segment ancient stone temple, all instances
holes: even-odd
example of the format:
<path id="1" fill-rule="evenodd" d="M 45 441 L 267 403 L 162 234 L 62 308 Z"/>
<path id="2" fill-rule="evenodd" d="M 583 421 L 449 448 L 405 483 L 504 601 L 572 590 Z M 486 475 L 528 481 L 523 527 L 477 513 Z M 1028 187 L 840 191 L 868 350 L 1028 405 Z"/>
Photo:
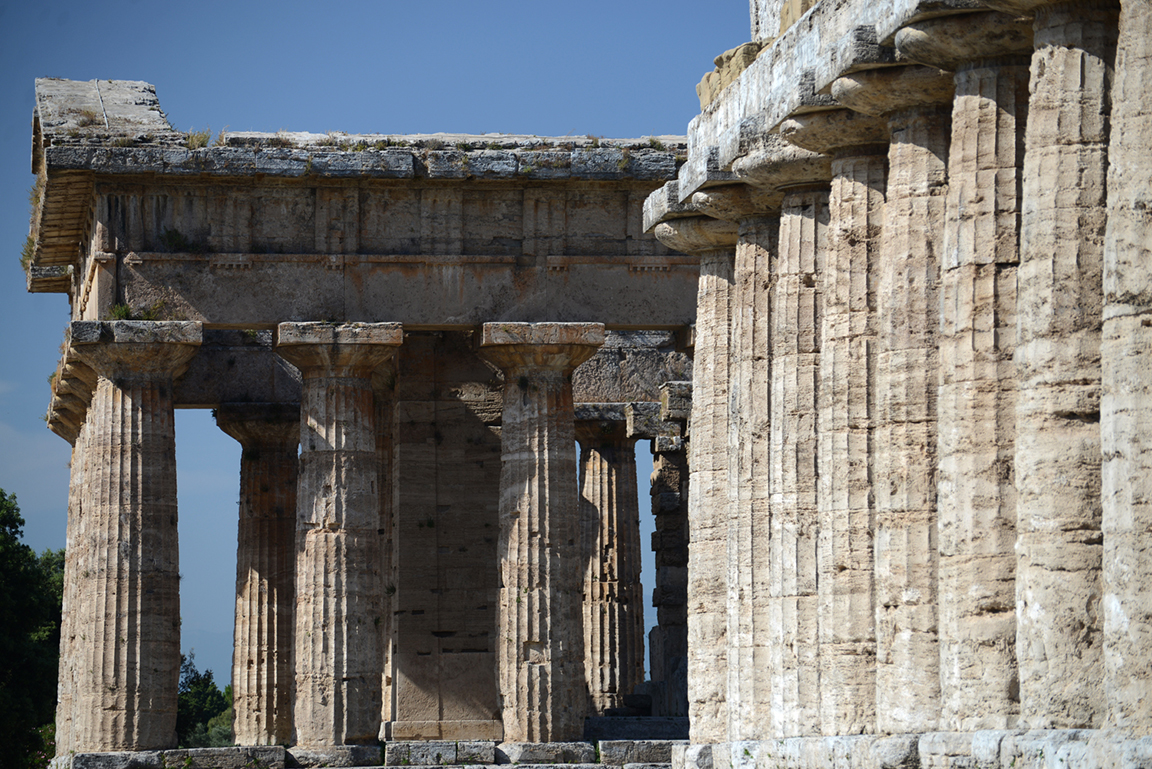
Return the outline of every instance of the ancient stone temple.
<path id="1" fill-rule="evenodd" d="M 655 715 L 688 715 L 690 741 L 599 745 L 603 764 L 671 763 L 676 769 L 1089 768 L 1152 766 L 1152 118 L 1152 9 L 1145 1 L 945 0 L 751 0 L 751 40 L 722 55 L 697 88 L 702 107 L 686 138 L 602 143 L 517 137 L 410 137 L 228 133 L 219 146 L 196 148 L 166 124 L 150 85 L 38 80 L 32 164 L 40 182 L 29 290 L 68 293 L 73 314 L 54 388 L 49 425 L 74 445 L 57 739 L 62 755 L 172 748 L 179 635 L 173 408 L 215 408 L 218 425 L 243 445 L 234 676 L 238 744 L 290 746 L 292 760 L 305 765 L 379 763 L 378 737 L 388 764 L 583 763 L 598 759 L 591 746 L 549 744 L 595 739 L 586 716 L 618 712 L 643 690 Z M 651 441 L 657 621 L 644 682 L 634 453 L 637 440 Z"/>

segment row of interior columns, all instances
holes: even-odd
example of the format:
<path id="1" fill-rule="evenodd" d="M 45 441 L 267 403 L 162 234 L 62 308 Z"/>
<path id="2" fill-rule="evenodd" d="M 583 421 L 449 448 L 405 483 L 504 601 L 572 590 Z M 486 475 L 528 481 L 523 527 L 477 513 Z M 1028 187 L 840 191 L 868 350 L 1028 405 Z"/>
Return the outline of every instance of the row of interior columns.
<path id="1" fill-rule="evenodd" d="M 1148 309 L 1144 204 L 1140 98 L 1149 18 L 1142 6 L 1028 3 L 1010 15 L 988 12 L 918 22 L 897 34 L 896 45 L 915 65 L 854 73 L 833 84 L 833 96 L 852 109 L 796 115 L 732 165 L 745 184 L 704 189 L 690 201 L 705 218 L 674 219 L 656 228 L 665 244 L 701 255 L 693 416 L 691 554 L 689 692 L 694 743 L 802 735 L 1148 725 L 1149 644 L 1140 632 L 1150 612 L 1145 576 L 1148 450 L 1134 420 L 1147 418 L 1149 349 L 1137 318 Z M 767 564 L 749 544 L 770 531 Z"/>
<path id="2" fill-rule="evenodd" d="M 300 370 L 303 384 L 300 409 L 269 405 L 227 405 L 217 412 L 218 425 L 242 444 L 234 682 L 235 738 L 239 744 L 351 745 L 376 742 L 380 728 L 384 633 L 381 485 L 387 482 L 379 457 L 380 372 L 403 339 L 399 324 L 281 324 L 276 351 Z M 644 675 L 633 444 L 612 422 L 595 422 L 596 439 L 584 441 L 584 503 L 573 480 L 577 477 L 571 372 L 604 342 L 602 324 L 501 324 L 486 324 L 478 350 L 505 373 L 502 433 L 500 602 L 496 643 L 505 740 L 543 742 L 580 738 L 587 710 L 618 701 Z M 161 748 L 173 745 L 179 662 L 179 589 L 172 384 L 199 348 L 199 323 L 78 323 L 70 327 L 70 349 L 96 374 L 88 417 L 77 427 L 70 491 L 66 606 L 57 742 L 64 752 Z M 599 667 L 620 677 L 599 700 L 585 693 L 605 681 L 585 680 L 585 624 L 591 625 Z M 586 570 L 575 553 L 594 544 L 603 548 L 606 533 L 618 551 Z M 620 520 L 593 519 L 596 504 Z M 584 592 L 603 598 L 584 608 Z"/>

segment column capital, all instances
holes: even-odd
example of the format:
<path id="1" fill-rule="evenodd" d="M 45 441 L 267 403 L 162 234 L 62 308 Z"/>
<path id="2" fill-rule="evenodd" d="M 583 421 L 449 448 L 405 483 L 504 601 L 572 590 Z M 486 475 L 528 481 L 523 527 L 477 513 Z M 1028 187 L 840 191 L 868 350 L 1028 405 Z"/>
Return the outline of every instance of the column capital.
<path id="1" fill-rule="evenodd" d="M 696 255 L 711 251 L 729 251 L 734 252 L 738 238 L 738 227 L 737 223 L 702 216 L 675 219 L 663 222 L 657 225 L 654 231 L 655 237 L 666 246 L 680 252 Z"/>
<path id="2" fill-rule="evenodd" d="M 786 140 L 778 133 L 769 133 L 759 137 L 757 141 L 748 147 L 748 151 L 733 160 L 731 168 L 734 174 L 747 184 L 766 189 L 777 190 L 799 184 L 828 183 L 832 176 L 830 160 L 826 155 L 802 148 Z"/>
<path id="3" fill-rule="evenodd" d="M 215 419 L 218 427 L 246 448 L 295 446 L 299 441 L 300 412 L 298 404 L 264 403 L 244 403 L 240 404 L 223 404 L 215 410 Z"/>
<path id="4" fill-rule="evenodd" d="M 887 121 L 876 117 L 847 109 L 807 113 L 796 115 L 783 122 L 780 127 L 780 135 L 789 142 L 808 150 L 828 155 L 855 154 L 886 154 L 889 140 Z"/>
<path id="5" fill-rule="evenodd" d="M 779 209 L 783 196 L 774 191 L 744 184 L 731 184 L 709 188 L 693 193 L 691 200 L 694 206 L 702 213 L 719 220 L 738 223 L 751 218 L 766 216 Z"/>
<path id="6" fill-rule="evenodd" d="M 551 369 L 569 372 L 592 356 L 605 340 L 604 325 L 597 323 L 512 323 L 483 323 L 479 351 L 480 356 L 507 371 L 526 369 Z"/>
<path id="7" fill-rule="evenodd" d="M 69 325 L 66 344 L 80 360 L 103 377 L 113 380 L 153 379 L 166 376 L 175 377 L 182 373 L 200 346 L 202 339 L 202 324 L 198 322 L 180 321 L 74 321 Z"/>
<path id="8" fill-rule="evenodd" d="M 394 349 L 403 342 L 402 326 L 398 323 L 358 323 L 336 324 L 320 322 L 295 322 L 278 324 L 275 349 L 278 354 L 300 369 L 305 377 L 309 369 L 349 369 L 353 374 L 366 376 L 392 356 Z"/>
<path id="9" fill-rule="evenodd" d="M 986 0 L 985 4 L 994 10 L 1013 15 L 1032 17 L 1039 13 L 1053 8 L 1064 7 L 1083 9 L 1084 13 L 1118 13 L 1120 8 L 1119 0 Z"/>
<path id="10" fill-rule="evenodd" d="M 854 111 L 873 116 L 885 116 L 902 110 L 948 104 L 952 103 L 955 90 L 954 79 L 950 73 L 935 68 L 918 65 L 867 70 L 847 74 L 834 81 L 831 87 L 833 96 L 839 102 Z"/>
<path id="11" fill-rule="evenodd" d="M 635 442 L 636 438 L 629 435 L 627 428 L 626 403 L 584 403 L 575 405 L 574 414 L 576 439 L 582 446 L 597 447 L 608 445 L 615 447 L 622 446 L 629 446 Z"/>
<path id="12" fill-rule="evenodd" d="M 911 24 L 899 30 L 895 37 L 895 44 L 900 54 L 910 60 L 948 71 L 955 71 L 969 64 L 983 60 L 1021 57 L 1019 63 L 1027 64 L 1033 50 L 1032 24 L 1031 19 L 990 11 L 929 19 Z"/>

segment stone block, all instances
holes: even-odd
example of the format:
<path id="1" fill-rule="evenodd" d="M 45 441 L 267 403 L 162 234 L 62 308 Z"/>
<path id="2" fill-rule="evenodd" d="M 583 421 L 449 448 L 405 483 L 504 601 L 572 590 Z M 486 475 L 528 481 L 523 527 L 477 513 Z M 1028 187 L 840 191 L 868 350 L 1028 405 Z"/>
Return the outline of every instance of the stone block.
<path id="1" fill-rule="evenodd" d="M 610 740 L 599 742 L 600 763 L 619 766 L 634 764 L 671 764 L 674 745 L 687 745 L 687 741 L 673 740 Z"/>
<path id="2" fill-rule="evenodd" d="M 252 769 L 282 769 L 286 766 L 287 752 L 282 746 L 260 747 L 202 748 L 159 751 L 133 751 L 90 753 L 79 753 L 62 760 L 53 760 L 54 769 Z"/>
<path id="3" fill-rule="evenodd" d="M 378 745 L 362 745 L 360 746 L 337 746 L 293 747 L 288 750 L 288 766 L 305 767 L 358 767 L 377 766 L 381 764 L 382 752 Z"/>
<path id="4" fill-rule="evenodd" d="M 669 421 L 679 421 L 684 422 L 688 420 L 691 413 L 692 391 L 692 383 L 685 381 L 666 382 L 661 387 L 661 419 Z"/>
<path id="5" fill-rule="evenodd" d="M 594 764 L 596 760 L 595 747 L 589 742 L 549 743 L 504 742 L 494 748 L 497 764 Z"/>

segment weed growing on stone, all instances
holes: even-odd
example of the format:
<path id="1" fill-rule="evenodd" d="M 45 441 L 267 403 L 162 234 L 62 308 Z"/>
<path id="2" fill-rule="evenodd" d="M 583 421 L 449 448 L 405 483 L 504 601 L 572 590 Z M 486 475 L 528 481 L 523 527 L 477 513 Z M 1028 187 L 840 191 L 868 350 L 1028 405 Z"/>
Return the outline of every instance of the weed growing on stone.
<path id="1" fill-rule="evenodd" d="M 648 145 L 652 148 L 657 150 L 662 151 L 666 149 L 665 145 L 654 137 L 650 137 L 648 141 Z"/>
<path id="2" fill-rule="evenodd" d="M 471 148 L 468 142 L 460 141 L 455 144 L 456 149 L 463 151 L 467 151 Z"/>
<path id="3" fill-rule="evenodd" d="M 191 129 L 185 133 L 186 144 L 189 149 L 200 149 L 208 146 L 211 133 L 211 128 L 201 131 L 196 131 Z"/>
<path id="4" fill-rule="evenodd" d="M 103 122 L 99 114 L 94 109 L 83 109 L 78 111 L 77 125 L 80 127 L 86 127 Z"/>
<path id="5" fill-rule="evenodd" d="M 20 263 L 26 274 L 29 271 L 35 251 L 35 238 L 30 234 L 27 237 L 21 252 Z"/>
<path id="6" fill-rule="evenodd" d="M 119 137 L 113 141 L 113 146 L 124 148 L 125 147 L 131 147 L 135 145 L 135 140 L 131 137 Z"/>
<path id="7" fill-rule="evenodd" d="M 443 141 L 437 138 L 430 138 L 424 142 L 424 148 L 430 150 L 438 150 L 442 148 L 444 144 Z"/>

